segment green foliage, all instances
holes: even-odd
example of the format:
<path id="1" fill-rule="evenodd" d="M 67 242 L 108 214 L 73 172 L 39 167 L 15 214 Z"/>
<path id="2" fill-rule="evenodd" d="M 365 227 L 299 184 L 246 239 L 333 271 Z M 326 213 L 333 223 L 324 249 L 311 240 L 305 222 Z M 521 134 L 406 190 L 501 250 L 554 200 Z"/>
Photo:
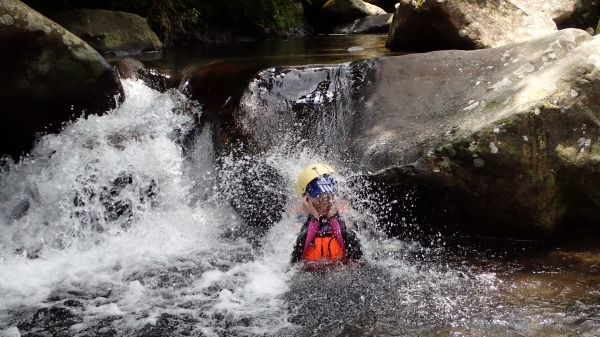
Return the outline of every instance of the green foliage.
<path id="1" fill-rule="evenodd" d="M 173 34 L 174 30 L 203 32 L 210 29 L 227 30 L 250 33 L 263 32 L 267 30 L 286 31 L 301 24 L 301 15 L 298 10 L 299 0 L 51 0 L 24 0 L 25 3 L 49 17 L 60 12 L 83 8 L 116 10 L 134 13 L 147 18 L 153 27 L 158 28 L 162 33 L 165 43 L 169 44 L 169 39 Z"/>

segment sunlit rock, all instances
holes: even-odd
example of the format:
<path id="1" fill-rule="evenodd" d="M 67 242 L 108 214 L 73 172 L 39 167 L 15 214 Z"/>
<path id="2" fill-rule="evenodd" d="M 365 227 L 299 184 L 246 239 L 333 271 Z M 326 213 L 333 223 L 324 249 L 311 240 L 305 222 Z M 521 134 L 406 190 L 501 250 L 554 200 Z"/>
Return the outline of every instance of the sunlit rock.
<path id="1" fill-rule="evenodd" d="M 0 77 L 0 154 L 9 154 L 17 158 L 30 149 L 36 133 L 58 131 L 63 123 L 81 115 L 85 115 L 105 112 L 115 106 L 118 100 L 123 98 L 121 84 L 104 58 L 83 41 L 52 21 L 44 17 L 18 0 L 4 0 L 0 4 Z"/>
<path id="2" fill-rule="evenodd" d="M 365 0 L 365 2 L 372 4 L 381 8 L 387 12 L 392 14 L 395 10 L 395 5 L 401 0 Z"/>
<path id="3" fill-rule="evenodd" d="M 567 29 L 535 40 L 503 47 L 474 51 L 444 51 L 376 59 L 379 69 L 378 87 L 370 99 L 373 107 L 365 112 L 370 117 L 365 133 L 355 138 L 354 149 L 362 166 L 378 172 L 373 179 L 390 185 L 388 192 L 400 196 L 412 190 L 422 202 L 414 209 L 431 227 L 449 232 L 461 231 L 518 237 L 541 237 L 599 222 L 600 193 L 596 186 L 600 183 L 597 173 L 600 169 L 600 125 L 596 112 L 600 110 L 600 98 L 597 87 L 600 83 L 600 41 L 581 30 Z"/>
<path id="4" fill-rule="evenodd" d="M 85 41 L 91 46 L 103 55 L 122 54 L 128 54 L 159 51 L 162 49 L 162 44 L 158 37 L 150 28 L 146 19 L 134 14 L 116 11 L 83 9 L 62 13 L 52 17 L 55 21 Z"/>
<path id="5" fill-rule="evenodd" d="M 397 7 L 388 37 L 386 47 L 392 50 L 413 51 L 426 51 L 448 49 L 476 49 L 497 47 L 525 41 L 541 37 L 556 31 L 556 23 L 540 8 L 521 6 L 510 0 L 477 2 L 465 0 L 445 1 L 427 1 L 401 0 Z"/>
<path id="6" fill-rule="evenodd" d="M 355 19 L 371 15 L 378 15 L 387 14 L 384 10 L 376 6 L 360 0 L 330 0 L 322 6 L 320 15 L 322 23 L 328 25 L 335 24 L 333 23 L 349 22 Z"/>
<path id="7" fill-rule="evenodd" d="M 551 18 L 556 24 L 559 24 L 571 16 L 577 8 L 580 1 L 574 0 L 511 0 L 515 5 L 522 8 L 525 8 L 527 12 L 535 14 L 544 14 Z"/>

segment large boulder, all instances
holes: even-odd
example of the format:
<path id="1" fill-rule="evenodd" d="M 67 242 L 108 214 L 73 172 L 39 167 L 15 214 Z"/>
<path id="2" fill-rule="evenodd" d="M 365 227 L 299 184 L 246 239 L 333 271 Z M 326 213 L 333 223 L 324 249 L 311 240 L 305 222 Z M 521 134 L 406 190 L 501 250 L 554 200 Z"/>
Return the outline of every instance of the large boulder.
<path id="1" fill-rule="evenodd" d="M 17 158 L 30 149 L 37 133 L 59 131 L 63 123 L 77 116 L 105 112 L 116 106 L 115 95 L 123 99 L 123 92 L 120 82 L 110 66 L 97 52 L 86 43 L 57 24 L 41 15 L 18 0 L 0 0 L 0 79 L 0 155 L 9 154 Z"/>
<path id="2" fill-rule="evenodd" d="M 386 46 L 390 50 L 415 51 L 427 51 L 447 49 L 461 49 L 465 50 L 497 47 L 521 42 L 541 37 L 556 31 L 556 24 L 547 14 L 540 9 L 530 10 L 526 7 L 517 5 L 514 0 L 486 1 L 463 0 L 443 1 L 428 1 L 402 0 L 398 5 L 390 29 Z"/>
<path id="3" fill-rule="evenodd" d="M 325 24 L 332 24 L 352 21 L 359 18 L 371 15 L 378 15 L 387 14 L 384 10 L 376 6 L 361 0 L 330 0 L 321 7 L 321 21 Z"/>
<path id="4" fill-rule="evenodd" d="M 423 202 L 413 202 L 419 221 L 443 230 L 461 229 L 477 233 L 518 237 L 537 237 L 556 234 L 562 230 L 597 226 L 600 220 L 600 175 L 600 117 L 600 95 L 597 89 L 600 84 L 600 40 L 581 30 L 568 29 L 525 43 L 478 51 L 444 51 L 376 59 L 379 70 L 378 86 L 367 104 L 365 126 L 352 143 L 360 166 L 377 173 L 372 178 L 400 198 L 408 194 Z"/>
<path id="5" fill-rule="evenodd" d="M 62 13 L 53 17 L 54 22 L 55 21 L 85 41 L 102 54 L 104 55 L 125 54 L 130 54 L 159 51 L 162 49 L 162 44 L 158 37 L 150 28 L 145 18 L 143 18 L 135 14 L 116 11 L 84 9 L 80 9 L 74 11 Z"/>

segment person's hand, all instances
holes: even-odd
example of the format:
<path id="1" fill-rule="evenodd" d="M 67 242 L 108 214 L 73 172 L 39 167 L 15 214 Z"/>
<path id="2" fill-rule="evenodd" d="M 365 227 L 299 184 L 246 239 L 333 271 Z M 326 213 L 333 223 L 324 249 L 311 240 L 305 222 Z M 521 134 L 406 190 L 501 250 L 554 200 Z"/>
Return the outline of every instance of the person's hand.
<path id="1" fill-rule="evenodd" d="M 307 193 L 303 199 L 303 204 L 305 208 L 314 218 L 319 219 L 321 218 L 321 215 L 314 205 Z M 327 219 L 329 219 L 338 213 L 339 205 L 339 200 L 335 197 L 334 197 L 327 209 L 327 213 L 322 215 Z"/>
<path id="2" fill-rule="evenodd" d="M 303 204 L 305 208 L 314 218 L 319 219 L 319 215 L 318 212 L 314 206 L 313 206 L 308 194 L 305 194 L 304 198 L 303 199 Z"/>
<path id="3" fill-rule="evenodd" d="M 337 201 L 334 201 L 331 206 L 327 214 L 326 215 L 326 219 L 328 219 L 328 220 L 338 213 L 338 205 Z"/>

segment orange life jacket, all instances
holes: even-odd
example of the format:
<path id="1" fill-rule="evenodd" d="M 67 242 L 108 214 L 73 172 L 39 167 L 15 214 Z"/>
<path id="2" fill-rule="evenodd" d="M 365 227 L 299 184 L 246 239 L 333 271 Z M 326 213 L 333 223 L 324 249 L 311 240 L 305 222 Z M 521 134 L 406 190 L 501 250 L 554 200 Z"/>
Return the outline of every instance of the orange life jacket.
<path id="1" fill-rule="evenodd" d="M 331 232 L 324 235 L 323 234 L 317 235 L 311 243 L 309 248 L 302 257 L 302 259 L 307 260 L 314 261 L 318 261 L 323 259 L 332 260 L 338 259 L 344 257 L 344 254 L 342 248 L 334 237 Z"/>

